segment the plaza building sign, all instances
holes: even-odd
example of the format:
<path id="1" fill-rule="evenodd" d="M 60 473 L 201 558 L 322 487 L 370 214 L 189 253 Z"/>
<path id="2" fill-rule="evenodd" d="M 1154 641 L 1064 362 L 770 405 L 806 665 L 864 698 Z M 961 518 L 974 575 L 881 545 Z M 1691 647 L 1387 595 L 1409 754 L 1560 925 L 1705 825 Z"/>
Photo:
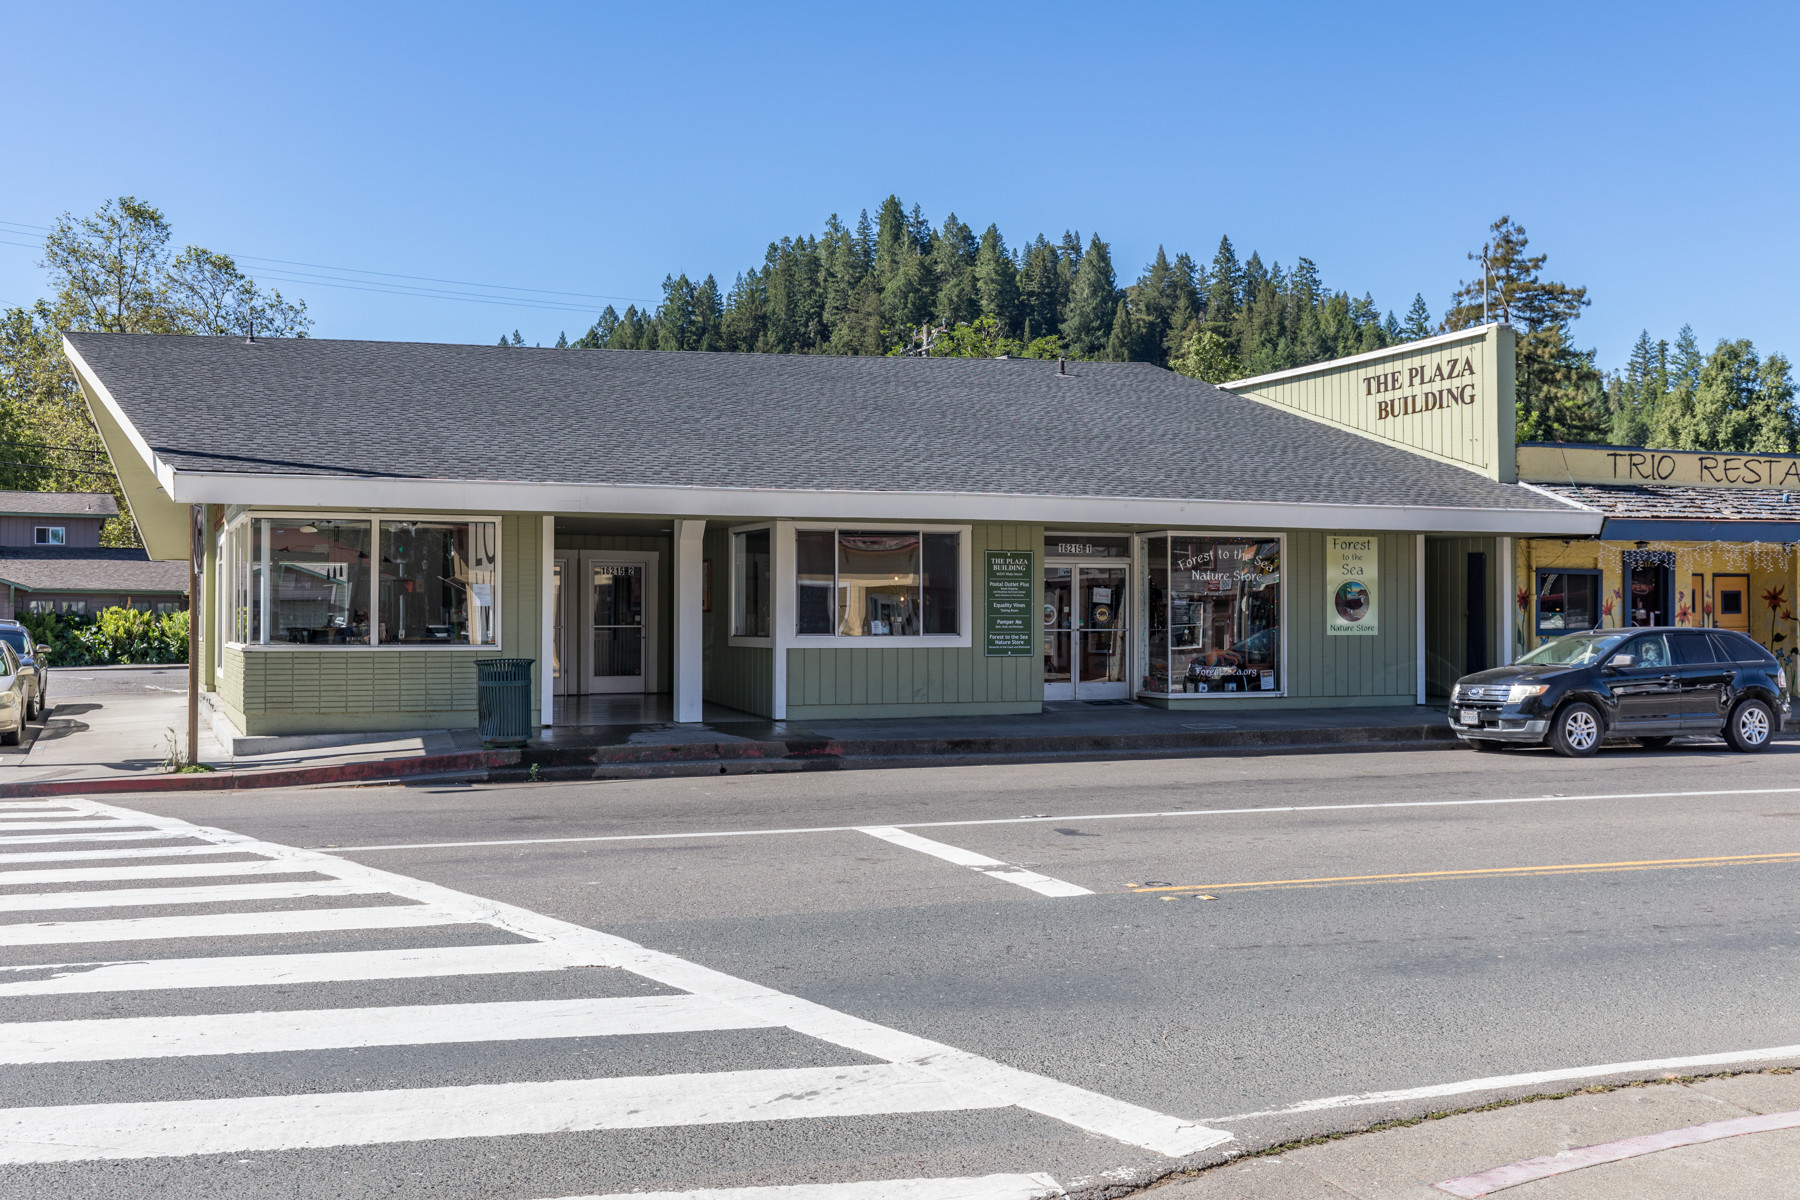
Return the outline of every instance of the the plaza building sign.
<path id="1" fill-rule="evenodd" d="M 1476 404 L 1477 396 L 1473 358 L 1453 355 L 1446 360 L 1364 375 L 1361 380 L 1364 395 L 1375 399 L 1377 421 L 1441 410 L 1449 407 Z"/>

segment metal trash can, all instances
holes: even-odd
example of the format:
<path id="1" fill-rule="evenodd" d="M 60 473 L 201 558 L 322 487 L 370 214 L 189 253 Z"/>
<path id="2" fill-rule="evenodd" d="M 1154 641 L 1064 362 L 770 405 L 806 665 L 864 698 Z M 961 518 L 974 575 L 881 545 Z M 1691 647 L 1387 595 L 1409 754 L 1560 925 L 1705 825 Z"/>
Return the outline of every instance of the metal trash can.
<path id="1" fill-rule="evenodd" d="M 532 668 L 535 660 L 527 658 L 476 659 L 478 694 L 478 730 L 484 744 L 499 746 L 524 746 L 531 736 Z"/>

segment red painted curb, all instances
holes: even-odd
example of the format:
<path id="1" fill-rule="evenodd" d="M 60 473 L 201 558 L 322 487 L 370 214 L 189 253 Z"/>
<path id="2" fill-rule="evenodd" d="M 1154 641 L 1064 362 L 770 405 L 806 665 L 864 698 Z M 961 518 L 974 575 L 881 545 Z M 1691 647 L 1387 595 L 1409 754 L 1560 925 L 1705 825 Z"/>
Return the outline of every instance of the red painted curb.
<path id="1" fill-rule="evenodd" d="M 518 751 L 475 751 L 456 754 L 347 763 L 318 767 L 301 767 L 267 771 L 145 775 L 110 779 L 61 779 L 0 785 L 0 798 L 31 798 L 82 795 L 188 791 L 223 791 L 306 786 L 323 784 L 377 781 L 466 771 L 470 772 L 515 766 L 521 756 Z"/>

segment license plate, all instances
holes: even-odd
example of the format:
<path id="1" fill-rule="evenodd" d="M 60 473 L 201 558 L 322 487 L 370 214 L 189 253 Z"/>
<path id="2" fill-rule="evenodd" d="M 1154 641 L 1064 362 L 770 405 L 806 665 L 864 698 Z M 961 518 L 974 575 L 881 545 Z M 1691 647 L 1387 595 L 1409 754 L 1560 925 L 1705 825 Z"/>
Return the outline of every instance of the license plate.
<path id="1" fill-rule="evenodd" d="M 1467 725 L 1478 725 L 1480 722 L 1479 710 L 1465 708 L 1460 710 L 1459 718 L 1462 724 Z"/>

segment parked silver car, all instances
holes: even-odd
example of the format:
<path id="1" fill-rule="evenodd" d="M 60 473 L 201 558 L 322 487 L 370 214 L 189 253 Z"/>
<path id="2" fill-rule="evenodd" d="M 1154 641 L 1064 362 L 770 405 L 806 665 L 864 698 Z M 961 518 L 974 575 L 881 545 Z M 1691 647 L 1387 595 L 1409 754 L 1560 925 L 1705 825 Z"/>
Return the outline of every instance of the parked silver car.
<path id="1" fill-rule="evenodd" d="M 30 676 L 26 675 L 20 659 L 8 641 L 0 641 L 0 745 L 11 746 L 19 745 L 27 724 L 33 690 Z"/>
<path id="2" fill-rule="evenodd" d="M 13 620 L 0 620 L 0 643 L 9 646 L 20 660 L 21 673 L 26 676 L 30 694 L 30 707 L 27 720 L 40 719 L 48 707 L 47 698 L 49 674 L 46 658 L 50 647 L 34 643 L 29 630 L 22 624 Z"/>

